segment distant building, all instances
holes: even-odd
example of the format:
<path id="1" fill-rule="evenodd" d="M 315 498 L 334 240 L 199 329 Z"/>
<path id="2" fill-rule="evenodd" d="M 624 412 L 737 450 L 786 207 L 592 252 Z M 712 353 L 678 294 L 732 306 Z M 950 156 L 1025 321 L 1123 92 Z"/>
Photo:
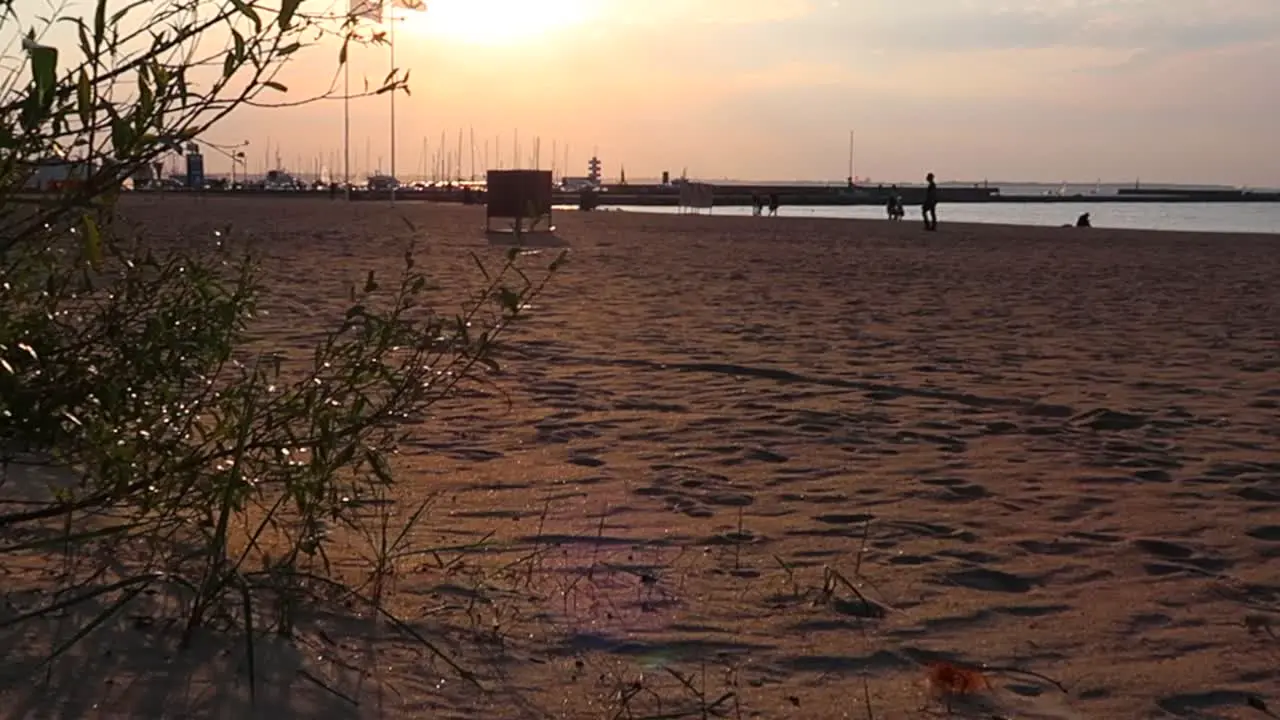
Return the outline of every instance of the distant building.
<path id="1" fill-rule="evenodd" d="M 145 189 L 151 187 L 162 176 L 163 166 L 161 163 L 149 164 L 144 163 L 138 166 L 133 172 L 130 177 L 135 189 Z"/>
<path id="2" fill-rule="evenodd" d="M 561 182 L 561 186 L 564 190 L 572 192 L 584 189 L 595 188 L 599 185 L 598 181 L 590 177 L 564 177 Z"/>
<path id="3" fill-rule="evenodd" d="M 206 185 L 204 166 L 204 159 L 198 145 L 193 142 L 186 145 L 186 166 L 185 185 L 191 189 L 201 189 Z"/>
<path id="4" fill-rule="evenodd" d="M 371 191 L 388 191 L 400 188 L 400 182 L 392 176 L 381 173 L 375 173 L 367 178 L 367 188 Z"/>
<path id="5" fill-rule="evenodd" d="M 24 185 L 24 190 L 36 192 L 56 192 L 69 185 L 83 182 L 90 173 L 91 167 L 82 162 L 68 160 L 57 156 L 48 156 L 36 162 Z"/>
<path id="6" fill-rule="evenodd" d="M 302 185 L 295 177 L 283 169 L 274 169 L 268 171 L 263 181 L 263 187 L 268 190 L 298 190 Z"/>

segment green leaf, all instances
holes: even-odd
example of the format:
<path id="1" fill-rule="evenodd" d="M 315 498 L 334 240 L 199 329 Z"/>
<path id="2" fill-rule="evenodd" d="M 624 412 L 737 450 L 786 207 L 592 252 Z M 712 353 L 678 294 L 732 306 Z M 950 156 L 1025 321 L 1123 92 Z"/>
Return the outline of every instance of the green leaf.
<path id="1" fill-rule="evenodd" d="M 28 51 L 31 59 L 32 73 L 36 96 L 44 103 L 47 97 L 51 99 L 56 83 L 56 72 L 58 53 L 57 48 L 32 44 Z"/>
<path id="2" fill-rule="evenodd" d="M 77 83 L 77 106 L 79 117 L 83 126 L 90 126 L 92 117 L 92 100 L 91 89 L 88 74 L 82 67 Z"/>
<path id="3" fill-rule="evenodd" d="M 385 458 L 379 453 L 373 450 L 366 450 L 366 458 L 375 476 L 383 483 L 387 485 L 394 485 L 394 480 L 390 467 Z"/>
<path id="4" fill-rule="evenodd" d="M 108 23 L 114 26 L 119 24 L 121 20 L 125 18 L 131 11 L 141 6 L 150 4 L 151 0 L 135 0 L 131 4 L 124 7 L 112 14 Z"/>
<path id="5" fill-rule="evenodd" d="M 95 13 L 94 22 L 94 47 L 100 49 L 106 38 L 106 10 L 107 0 L 98 0 Z"/>
<path id="6" fill-rule="evenodd" d="M 247 17 L 254 23 L 255 33 L 260 33 L 262 29 L 262 25 L 261 20 L 255 9 L 248 5 L 242 0 L 231 0 L 233 6 L 243 15 Z"/>
<path id="7" fill-rule="evenodd" d="M 116 114 L 111 121 L 111 131 L 113 147 L 118 158 L 122 159 L 128 156 L 128 152 L 132 149 L 135 138 L 135 132 L 129 121 Z"/>
<path id="8" fill-rule="evenodd" d="M 278 23 L 281 30 L 286 30 L 290 29 L 292 20 L 297 10 L 301 3 L 301 0 L 282 0 L 281 7 L 278 18 Z"/>
<path id="9" fill-rule="evenodd" d="M 154 106 L 154 95 L 149 78 L 149 74 L 146 70 L 146 65 L 139 67 L 138 76 L 138 83 L 139 93 L 137 119 L 139 125 L 145 123 L 152 113 Z"/>
<path id="10" fill-rule="evenodd" d="M 86 25 L 81 21 L 77 20 L 77 27 L 80 49 L 84 56 L 92 61 L 96 58 L 92 45 L 89 39 Z"/>
<path id="11" fill-rule="evenodd" d="M 155 90 L 158 95 L 163 95 L 168 86 L 169 74 L 168 70 L 155 59 L 152 59 L 150 66 L 150 71 L 155 83 Z"/>
<path id="12" fill-rule="evenodd" d="M 101 234 L 97 224 L 91 215 L 86 214 L 81 218 L 85 232 L 84 245 L 83 249 L 86 258 L 94 269 L 100 268 L 103 259 Z"/>
<path id="13" fill-rule="evenodd" d="M 281 83 L 274 81 L 268 80 L 261 83 L 266 87 L 276 90 L 280 92 L 287 92 L 287 87 Z"/>

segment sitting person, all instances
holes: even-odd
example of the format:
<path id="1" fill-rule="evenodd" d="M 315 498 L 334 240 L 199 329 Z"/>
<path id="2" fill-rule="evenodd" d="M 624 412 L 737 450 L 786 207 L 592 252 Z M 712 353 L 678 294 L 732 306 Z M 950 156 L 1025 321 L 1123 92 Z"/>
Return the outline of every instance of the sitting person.
<path id="1" fill-rule="evenodd" d="M 1075 226 L 1080 228 L 1084 228 L 1091 227 L 1090 213 L 1087 212 L 1080 215 L 1077 219 Z"/>
<path id="2" fill-rule="evenodd" d="M 901 196 L 898 191 L 897 184 L 891 186 L 887 202 L 887 212 L 890 220 L 901 220 L 905 215 L 905 210 Z"/>

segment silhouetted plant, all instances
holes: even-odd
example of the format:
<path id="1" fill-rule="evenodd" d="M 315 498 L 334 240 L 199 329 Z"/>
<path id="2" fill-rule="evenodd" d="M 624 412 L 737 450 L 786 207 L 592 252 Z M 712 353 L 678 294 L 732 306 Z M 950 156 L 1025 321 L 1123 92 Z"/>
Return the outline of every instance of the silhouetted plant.
<path id="1" fill-rule="evenodd" d="M 303 364 L 253 347 L 251 332 L 261 288 L 257 262 L 248 245 L 228 230 L 182 249 L 127 235 L 110 221 L 124 180 L 162 154 L 202 133 L 228 113 L 283 89 L 275 74 L 298 50 L 328 34 L 342 38 L 341 65 L 349 42 L 379 42 L 379 35 L 358 36 L 353 21 L 304 13 L 301 0 L 284 0 L 277 8 L 252 0 L 133 3 L 111 10 L 100 0 L 91 18 L 54 18 L 75 28 L 82 60 L 69 66 L 35 29 L 24 35 L 24 61 L 0 80 L 0 458 L 59 467 L 75 476 L 20 504 L 6 501 L 0 474 L 0 564 L 57 551 L 86 557 L 106 548 L 111 561 L 96 563 L 88 575 L 69 573 L 53 598 L 0 615 L 0 632 L 89 603 L 100 608 L 45 660 L 53 660 L 147 589 L 169 588 L 182 599 L 183 643 L 199 628 L 227 623 L 246 629 L 251 669 L 255 631 L 289 632 L 299 597 L 360 596 L 328 573 L 326 547 L 334 524 L 360 525 L 365 504 L 395 482 L 390 457 L 428 408 L 492 368 L 495 340 L 520 314 L 563 258 L 534 280 L 517 268 L 520 253 L 513 249 L 498 272 L 484 272 L 485 286 L 454 315 L 439 314 L 426 303 L 427 281 L 408 250 L 400 277 L 383 281 L 371 274 L 350 294 L 348 309 Z M 32 196 L 23 189 L 40 162 L 54 156 L 73 164 L 73 179 L 55 192 Z M 24 23 L 11 2 L 0 0 L 0 30 Z M 404 89 L 404 78 L 393 72 L 375 93 Z"/>

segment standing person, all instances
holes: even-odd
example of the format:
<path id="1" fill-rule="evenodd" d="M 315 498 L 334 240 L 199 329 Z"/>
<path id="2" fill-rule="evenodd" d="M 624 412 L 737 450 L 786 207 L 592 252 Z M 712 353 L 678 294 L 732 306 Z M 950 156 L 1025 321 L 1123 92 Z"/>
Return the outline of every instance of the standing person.
<path id="1" fill-rule="evenodd" d="M 779 195 L 776 193 L 770 193 L 769 198 L 769 216 L 777 216 L 780 205 Z"/>
<path id="2" fill-rule="evenodd" d="M 937 198 L 937 189 L 934 174 L 930 172 L 926 176 L 927 184 L 924 199 L 922 205 L 922 214 L 926 230 L 932 231 L 936 231 L 937 227 L 937 218 L 936 214 Z"/>

